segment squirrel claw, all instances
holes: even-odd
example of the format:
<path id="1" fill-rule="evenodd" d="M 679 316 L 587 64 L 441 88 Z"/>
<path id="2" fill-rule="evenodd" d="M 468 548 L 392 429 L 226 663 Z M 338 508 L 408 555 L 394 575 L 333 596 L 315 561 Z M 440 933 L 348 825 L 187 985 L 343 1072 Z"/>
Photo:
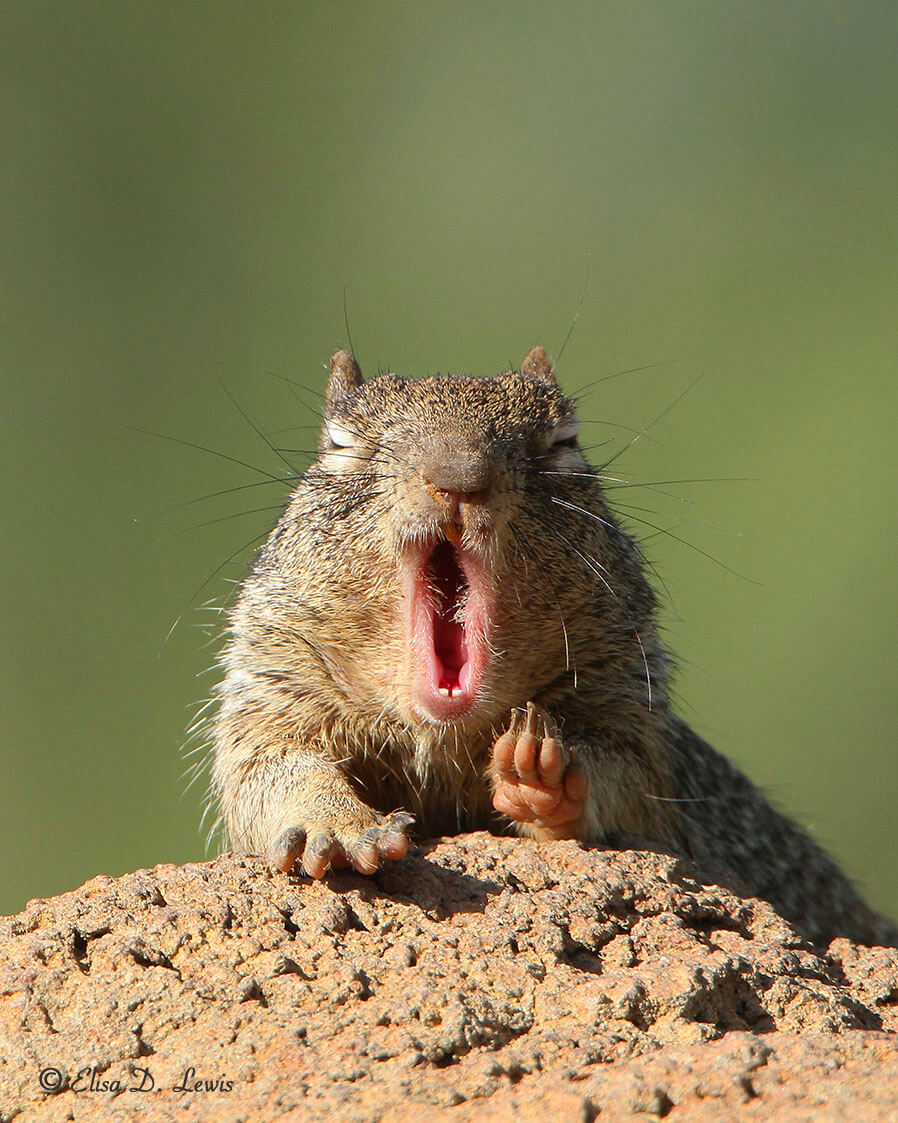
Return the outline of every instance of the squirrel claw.
<path id="1" fill-rule="evenodd" d="M 306 832 L 298 827 L 291 827 L 281 833 L 270 846 L 267 853 L 268 862 L 276 870 L 286 873 L 291 871 L 297 859 L 302 855 L 306 841 Z"/>
<path id="2" fill-rule="evenodd" d="M 513 711 L 508 729 L 495 741 L 491 768 L 494 791 L 493 806 L 520 825 L 522 831 L 540 838 L 576 838 L 587 791 L 586 776 L 562 742 L 556 726 L 548 714 L 529 701 L 525 709 Z"/>
<path id="3" fill-rule="evenodd" d="M 382 821 L 364 829 L 354 836 L 330 828 L 312 827 L 308 832 L 300 827 L 288 827 L 274 841 L 267 853 L 268 861 L 274 869 L 290 874 L 299 863 L 301 869 L 297 871 L 316 879 L 322 878 L 329 869 L 339 869 L 351 865 L 358 873 L 373 874 L 385 860 L 399 860 L 407 853 L 409 842 L 405 832 L 414 822 L 414 817 L 405 811 L 383 817 Z"/>
<path id="4" fill-rule="evenodd" d="M 404 832 L 414 821 L 414 817 L 406 812 L 396 812 L 386 818 L 380 823 L 365 830 L 355 844 L 347 850 L 347 855 L 356 871 L 364 873 L 372 873 L 376 871 L 383 860 L 398 860 L 406 855 L 408 848 L 408 838 Z"/>

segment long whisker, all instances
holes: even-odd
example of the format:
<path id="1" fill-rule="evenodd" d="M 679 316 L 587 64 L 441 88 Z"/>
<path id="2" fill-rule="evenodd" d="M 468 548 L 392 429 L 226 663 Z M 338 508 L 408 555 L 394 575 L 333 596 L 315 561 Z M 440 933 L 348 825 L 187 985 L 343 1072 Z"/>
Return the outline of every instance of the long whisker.
<path id="1" fill-rule="evenodd" d="M 270 481 L 279 483 L 283 482 L 282 478 L 246 461 L 203 445 L 165 434 L 123 423 L 123 428 L 145 435 L 149 435 L 159 439 L 167 440 L 195 450 L 202 451 L 223 460 L 230 462 L 266 477 Z M 291 470 L 295 471 L 292 465 Z"/>
<path id="2" fill-rule="evenodd" d="M 284 485 L 289 485 L 297 482 L 302 476 L 295 476 L 291 477 L 279 477 L 274 479 L 258 481 L 223 489 L 187 500 L 172 507 L 165 509 L 163 513 L 169 514 L 207 500 L 259 487 L 267 487 L 277 483 Z"/>
<path id="3" fill-rule="evenodd" d="M 352 338 L 349 321 L 347 295 L 346 287 L 344 285 L 343 290 L 343 310 L 344 322 L 350 353 L 357 358 L 356 353 Z"/>
<path id="4" fill-rule="evenodd" d="M 283 503 L 231 513 L 177 530 L 175 534 L 179 535 L 192 532 L 207 527 L 232 520 L 237 518 L 264 513 L 283 510 Z"/>
<path id="5" fill-rule="evenodd" d="M 296 468 L 270 440 L 252 420 L 234 396 L 221 381 L 219 384 L 221 388 L 244 419 L 271 451 L 275 453 L 292 473 L 296 473 Z"/>
<path id="6" fill-rule="evenodd" d="M 580 478 L 591 479 L 600 481 L 605 485 L 606 481 L 615 481 L 620 478 L 601 475 L 594 471 L 580 473 L 561 471 L 554 471 L 543 469 L 535 469 L 545 476 Z M 685 503 L 694 503 L 694 500 L 667 491 L 651 483 L 642 484 L 630 481 L 620 480 L 619 487 L 642 487 Z M 617 483 L 610 486 L 603 486 L 603 491 L 608 492 L 618 489 Z M 679 481 L 669 481 L 675 483 Z"/>
<path id="7" fill-rule="evenodd" d="M 730 533 L 725 528 L 682 516 L 677 516 L 671 525 L 684 525 L 713 531 L 721 533 Z M 663 518 L 663 512 L 654 509 L 632 504 L 625 503 L 615 500 L 614 505 L 615 510 L 627 513 L 623 516 L 636 518 L 627 514 L 632 511 L 650 514 Z M 741 536 L 741 532 L 735 532 L 737 537 Z"/>
<path id="8" fill-rule="evenodd" d="M 726 571 L 739 578 L 759 587 L 763 587 L 763 582 L 751 578 L 727 565 L 691 542 L 674 534 L 671 530 L 667 529 L 635 515 L 628 515 L 627 517 L 673 539 L 688 547 Z"/>
<path id="9" fill-rule="evenodd" d="M 555 599 L 558 610 L 561 623 L 564 640 L 565 652 L 565 669 L 570 672 L 571 668 L 571 656 L 568 632 L 566 623 L 560 603 L 556 597 Z M 578 675 L 576 661 L 574 661 L 573 668 L 573 688 L 576 693 L 578 686 Z"/>
<path id="10" fill-rule="evenodd" d="M 565 349 L 572 335 L 581 315 L 584 306 L 589 281 L 591 262 L 587 259 L 586 273 L 581 294 L 574 317 L 560 348 L 557 353 L 554 364 L 556 368 L 560 362 Z"/>
<path id="11" fill-rule="evenodd" d="M 203 582 L 188 599 L 186 603 L 175 619 L 164 638 L 162 646 L 165 647 L 189 607 L 217 575 L 231 562 L 243 552 L 269 535 L 269 529 L 266 529 L 242 545 L 231 554 L 210 573 Z"/>
<path id="12" fill-rule="evenodd" d="M 617 371 L 597 378 L 580 387 L 573 398 L 575 402 L 579 401 L 585 393 L 600 384 L 627 375 L 660 368 L 678 362 L 674 359 L 641 365 Z"/>
<path id="13" fill-rule="evenodd" d="M 617 481 L 620 487 L 652 487 L 688 484 L 745 482 L 761 482 L 755 477 L 732 477 L 676 479 L 656 481 L 649 481 L 643 482 L 623 480 L 618 478 L 601 476 L 599 478 Z M 674 495 L 673 498 L 683 498 Z"/>
<path id="14" fill-rule="evenodd" d="M 652 428 L 664 418 L 694 387 L 704 376 L 700 374 L 663 410 L 641 431 L 634 436 L 631 441 L 601 465 L 599 470 L 603 471 L 612 463 L 632 447 Z"/>
<path id="15" fill-rule="evenodd" d="M 590 571 L 598 578 L 618 604 L 622 602 L 613 588 L 600 570 L 605 569 L 596 560 L 585 554 L 562 535 L 553 527 L 552 533 L 557 537 L 580 558 Z M 645 648 L 637 626 L 627 612 L 624 610 L 625 617 L 638 645 L 643 665 L 647 691 L 647 707 L 650 712 L 653 708 L 653 696 L 651 674 Z"/>
<path id="16" fill-rule="evenodd" d="M 617 527 L 614 523 L 584 508 L 555 496 L 550 496 L 550 501 L 561 507 L 583 515 L 592 519 L 608 529 L 616 531 Z"/>

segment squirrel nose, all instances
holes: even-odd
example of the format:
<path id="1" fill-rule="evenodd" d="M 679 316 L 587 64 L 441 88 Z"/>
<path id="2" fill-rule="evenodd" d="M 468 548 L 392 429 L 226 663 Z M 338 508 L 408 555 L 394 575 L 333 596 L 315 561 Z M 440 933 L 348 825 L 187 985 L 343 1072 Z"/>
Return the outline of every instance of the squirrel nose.
<path id="1" fill-rule="evenodd" d="M 433 487 L 462 499 L 467 496 L 487 491 L 495 478 L 495 468 L 485 451 L 469 446 L 452 445 L 450 438 L 439 441 L 439 446 L 428 450 L 420 465 L 423 477 Z"/>

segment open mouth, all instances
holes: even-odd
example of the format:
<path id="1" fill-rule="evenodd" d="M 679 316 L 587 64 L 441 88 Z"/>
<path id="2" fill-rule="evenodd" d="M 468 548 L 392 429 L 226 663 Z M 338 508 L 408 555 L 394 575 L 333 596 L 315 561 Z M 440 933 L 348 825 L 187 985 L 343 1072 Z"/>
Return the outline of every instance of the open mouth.
<path id="1" fill-rule="evenodd" d="M 414 693 L 419 708 L 429 719 L 438 721 L 461 717 L 476 706 L 488 661 L 489 651 L 486 634 L 488 619 L 488 588 L 480 567 L 471 556 L 445 539 L 423 552 L 412 565 L 411 614 L 411 651 Z"/>
<path id="2" fill-rule="evenodd" d="M 470 669 L 464 623 L 464 614 L 468 591 L 467 579 L 458 561 L 454 548 L 447 540 L 435 547 L 426 564 L 426 576 L 434 595 L 432 615 L 433 647 L 437 665 L 436 670 L 437 690 L 441 696 L 451 698 L 465 690 L 461 679 L 470 680 Z"/>

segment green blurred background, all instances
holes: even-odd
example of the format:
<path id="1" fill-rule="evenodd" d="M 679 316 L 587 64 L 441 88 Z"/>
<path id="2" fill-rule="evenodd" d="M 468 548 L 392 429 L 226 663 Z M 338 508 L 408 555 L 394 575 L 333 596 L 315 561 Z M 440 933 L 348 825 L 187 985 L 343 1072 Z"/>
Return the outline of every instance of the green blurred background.
<path id="1" fill-rule="evenodd" d="M 75 886 L 92 875 L 202 857 L 200 790 L 185 795 L 180 747 L 193 705 L 209 693 L 215 644 L 202 603 L 225 598 L 251 557 L 246 549 L 199 588 L 225 560 L 273 521 L 283 488 L 265 485 L 179 508 L 195 498 L 262 479 L 239 465 L 128 429 L 139 426 L 217 450 L 275 473 L 283 470 L 221 387 L 267 432 L 293 449 L 312 446 L 314 417 L 282 378 L 321 390 L 328 356 L 345 343 L 344 289 L 355 347 L 365 370 L 500 372 L 539 342 L 557 354 L 583 296 L 583 309 L 558 368 L 569 390 L 632 366 L 657 366 L 597 384 L 583 404 L 591 444 L 642 429 L 701 374 L 701 381 L 614 466 L 632 482 L 714 478 L 720 482 L 615 491 L 666 583 L 665 628 L 682 665 L 677 690 L 684 715 L 832 849 L 880 906 L 898 914 L 895 832 L 896 594 L 898 214 L 898 7 L 890 3 L 721 4 L 717 2 L 478 3 L 34 3 L 0 8 L 4 145 L 0 472 L 3 492 L 0 711 L 3 762 L 1 910 Z M 636 521 L 667 528 L 694 548 Z"/>

